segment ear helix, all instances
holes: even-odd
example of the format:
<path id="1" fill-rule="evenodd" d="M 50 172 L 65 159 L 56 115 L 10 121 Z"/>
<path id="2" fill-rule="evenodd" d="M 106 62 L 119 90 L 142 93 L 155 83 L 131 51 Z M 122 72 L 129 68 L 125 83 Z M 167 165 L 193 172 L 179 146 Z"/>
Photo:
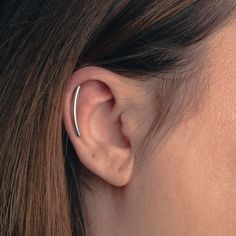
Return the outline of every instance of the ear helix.
<path id="1" fill-rule="evenodd" d="M 77 121 L 77 111 L 76 113 L 77 109 L 76 110 L 77 106 L 77 100 L 79 93 L 80 89 L 80 85 L 78 85 L 75 90 L 74 92 L 73 103 L 73 117 L 75 129 L 76 134 L 79 138 L 81 136 Z"/>

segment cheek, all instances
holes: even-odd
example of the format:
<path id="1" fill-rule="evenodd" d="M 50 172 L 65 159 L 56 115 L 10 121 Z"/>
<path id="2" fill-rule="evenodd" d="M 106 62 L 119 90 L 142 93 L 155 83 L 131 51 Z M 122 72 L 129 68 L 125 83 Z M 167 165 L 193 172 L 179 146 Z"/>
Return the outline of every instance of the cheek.
<path id="1" fill-rule="evenodd" d="M 177 129 L 175 129 L 160 150 L 158 146 L 152 156 L 146 158 L 151 160 L 143 164 L 142 168 L 136 178 L 134 188 L 131 192 L 136 193 L 132 198 L 132 206 L 142 214 L 143 218 L 149 221 L 142 222 L 150 236 L 151 235 L 231 235 L 236 229 L 233 229 L 236 221 L 236 157 L 235 122 L 232 109 L 228 109 L 226 105 L 230 102 L 225 100 L 220 106 L 220 101 L 215 98 L 214 103 L 205 105 L 205 109 L 191 119 L 179 125 Z M 214 108 L 217 101 L 217 109 Z"/>

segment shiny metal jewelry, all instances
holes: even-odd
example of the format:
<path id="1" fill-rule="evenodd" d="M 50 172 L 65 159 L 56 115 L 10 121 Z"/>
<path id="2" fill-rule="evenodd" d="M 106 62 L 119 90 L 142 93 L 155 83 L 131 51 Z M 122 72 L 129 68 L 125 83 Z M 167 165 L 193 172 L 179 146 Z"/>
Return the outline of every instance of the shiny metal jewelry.
<path id="1" fill-rule="evenodd" d="M 73 101 L 73 117 L 75 129 L 77 136 L 79 137 L 81 136 L 78 125 L 77 120 L 77 114 L 76 112 L 77 108 L 76 110 L 77 106 L 77 100 L 79 93 L 80 89 L 80 85 L 78 85 L 76 89 L 75 89 Z"/>

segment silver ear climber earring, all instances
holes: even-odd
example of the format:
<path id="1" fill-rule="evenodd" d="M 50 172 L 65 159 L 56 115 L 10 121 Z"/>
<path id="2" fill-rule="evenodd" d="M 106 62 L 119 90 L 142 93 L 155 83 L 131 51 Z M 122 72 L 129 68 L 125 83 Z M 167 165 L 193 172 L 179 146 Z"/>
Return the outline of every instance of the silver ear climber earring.
<path id="1" fill-rule="evenodd" d="M 77 105 L 77 100 L 80 89 L 80 85 L 78 85 L 76 89 L 75 89 L 73 101 L 73 115 L 75 130 L 78 137 L 82 136 L 81 135 L 78 127 L 77 120 L 77 115 L 76 111 Z"/>

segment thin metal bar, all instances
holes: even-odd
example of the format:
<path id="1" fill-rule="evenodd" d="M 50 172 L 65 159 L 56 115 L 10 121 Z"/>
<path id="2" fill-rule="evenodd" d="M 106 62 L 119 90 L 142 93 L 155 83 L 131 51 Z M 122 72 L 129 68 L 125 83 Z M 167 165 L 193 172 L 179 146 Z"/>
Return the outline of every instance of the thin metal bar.
<path id="1" fill-rule="evenodd" d="M 73 108 L 73 116 L 75 128 L 77 136 L 80 137 L 81 135 L 78 127 L 77 120 L 77 114 L 76 112 L 77 108 L 76 110 L 77 106 L 77 100 L 80 89 L 80 85 L 78 85 L 78 87 L 76 89 L 74 97 Z"/>

